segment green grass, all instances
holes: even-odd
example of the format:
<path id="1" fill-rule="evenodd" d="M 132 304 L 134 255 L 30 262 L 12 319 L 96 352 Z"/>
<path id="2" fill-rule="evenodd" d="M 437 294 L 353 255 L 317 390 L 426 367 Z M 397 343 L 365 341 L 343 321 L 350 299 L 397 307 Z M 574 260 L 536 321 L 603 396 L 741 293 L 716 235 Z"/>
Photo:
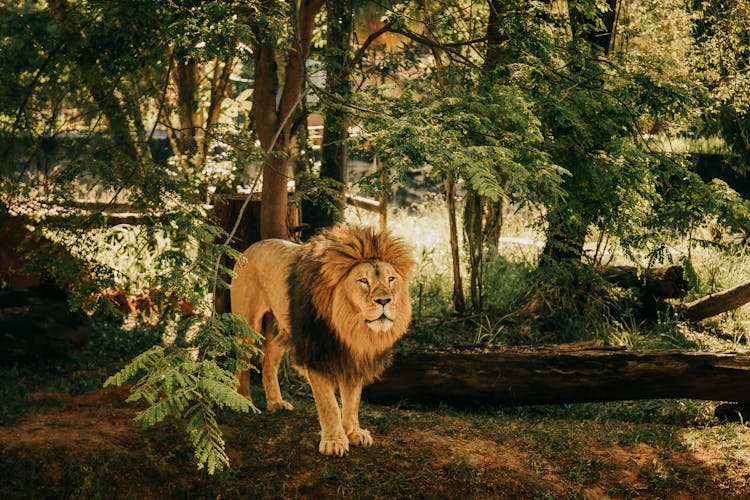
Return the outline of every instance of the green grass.
<path id="1" fill-rule="evenodd" d="M 731 154 L 731 150 L 723 139 L 717 136 L 692 138 L 684 137 L 670 137 L 662 135 L 648 139 L 649 145 L 655 150 L 673 153 L 695 153 L 718 154 Z"/>

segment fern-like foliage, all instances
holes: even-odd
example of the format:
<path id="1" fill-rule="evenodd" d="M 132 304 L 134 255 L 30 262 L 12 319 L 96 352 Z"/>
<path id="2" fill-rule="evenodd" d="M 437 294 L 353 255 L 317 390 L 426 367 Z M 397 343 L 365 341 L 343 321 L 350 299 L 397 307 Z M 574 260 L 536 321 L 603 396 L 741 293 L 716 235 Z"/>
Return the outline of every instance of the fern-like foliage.
<path id="1" fill-rule="evenodd" d="M 155 346 L 135 358 L 121 370 L 104 381 L 106 386 L 121 386 L 136 378 L 128 402 L 144 400 L 149 406 L 136 414 L 135 420 L 141 422 L 145 428 L 153 426 L 170 417 L 188 420 L 186 431 L 195 451 L 195 458 L 199 468 L 205 468 L 210 474 L 229 466 L 229 459 L 225 450 L 225 443 L 217 418 L 217 409 L 227 409 L 245 412 L 259 410 L 236 391 L 237 380 L 234 374 L 236 370 L 252 369 L 248 361 L 257 350 L 258 334 L 249 329 L 242 318 L 233 314 L 221 314 L 211 317 L 191 320 L 187 326 L 193 334 L 191 342 L 181 345 Z"/>

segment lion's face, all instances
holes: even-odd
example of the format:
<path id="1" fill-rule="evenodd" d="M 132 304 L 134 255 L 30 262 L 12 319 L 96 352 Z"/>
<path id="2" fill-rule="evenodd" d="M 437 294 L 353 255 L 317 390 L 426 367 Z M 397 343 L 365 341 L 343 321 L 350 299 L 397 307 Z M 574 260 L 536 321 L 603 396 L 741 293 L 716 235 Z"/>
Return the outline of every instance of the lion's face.
<path id="1" fill-rule="evenodd" d="M 406 333 L 411 317 L 411 305 L 408 290 L 407 278 L 398 273 L 393 265 L 385 261 L 373 260 L 355 264 L 333 291 L 330 323 L 339 338 L 356 354 L 368 356 L 390 349 L 397 339 Z"/>
<path id="2" fill-rule="evenodd" d="M 291 304 L 291 322 L 300 314 L 300 320 L 305 321 L 305 294 L 309 294 L 314 317 L 325 322 L 338 340 L 348 348 L 355 358 L 370 361 L 390 348 L 407 331 L 411 317 L 411 306 L 408 288 L 408 278 L 414 263 L 410 250 L 404 242 L 386 232 L 376 233 L 372 228 L 337 226 L 321 233 L 304 245 L 290 282 Z"/>
<path id="3" fill-rule="evenodd" d="M 348 298 L 360 312 L 362 316 L 362 320 L 373 332 L 383 332 L 389 330 L 393 325 L 399 314 L 399 308 L 395 295 L 400 293 L 401 287 L 399 282 L 400 278 L 391 264 L 381 261 L 362 263 L 354 267 L 346 277 L 344 285 L 347 289 Z"/>

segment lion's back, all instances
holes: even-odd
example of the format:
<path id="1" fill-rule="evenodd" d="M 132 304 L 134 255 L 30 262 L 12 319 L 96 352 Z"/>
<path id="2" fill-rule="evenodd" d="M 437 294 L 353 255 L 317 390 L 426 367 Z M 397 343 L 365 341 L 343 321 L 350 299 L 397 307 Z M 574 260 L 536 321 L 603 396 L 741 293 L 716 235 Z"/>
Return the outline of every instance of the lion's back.
<path id="1" fill-rule="evenodd" d="M 251 245 L 244 253 L 247 262 L 237 262 L 234 267 L 235 277 L 232 282 L 231 291 L 232 310 L 246 317 L 250 321 L 257 313 L 261 315 L 270 309 L 283 329 L 288 329 L 287 321 L 289 304 L 287 280 L 292 266 L 299 254 L 301 245 L 280 239 L 266 239 Z"/>

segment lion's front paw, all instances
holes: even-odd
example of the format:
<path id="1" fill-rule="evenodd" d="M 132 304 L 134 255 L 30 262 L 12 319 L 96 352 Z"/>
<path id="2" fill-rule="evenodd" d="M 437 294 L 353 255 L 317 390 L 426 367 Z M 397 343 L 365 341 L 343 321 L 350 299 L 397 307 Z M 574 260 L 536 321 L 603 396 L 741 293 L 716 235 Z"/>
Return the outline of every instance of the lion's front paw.
<path id="1" fill-rule="evenodd" d="M 343 435 L 339 437 L 327 438 L 321 438 L 319 446 L 319 452 L 324 455 L 331 456 L 344 456 L 349 450 L 349 440 Z"/>
<path id="2" fill-rule="evenodd" d="M 268 401 L 266 406 L 269 412 L 274 412 L 278 410 L 293 410 L 293 405 L 287 401 L 281 400 L 279 401 Z"/>
<path id="3" fill-rule="evenodd" d="M 365 429 L 357 428 L 349 433 L 347 436 L 350 444 L 356 446 L 360 446 L 367 447 L 372 445 L 373 441 L 372 437 L 369 431 Z"/>

